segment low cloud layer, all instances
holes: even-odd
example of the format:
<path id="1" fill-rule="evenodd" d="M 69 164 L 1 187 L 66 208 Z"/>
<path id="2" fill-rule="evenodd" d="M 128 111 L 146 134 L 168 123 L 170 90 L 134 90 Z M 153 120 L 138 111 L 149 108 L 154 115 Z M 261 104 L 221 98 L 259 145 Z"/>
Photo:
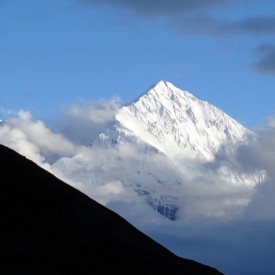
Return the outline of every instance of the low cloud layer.
<path id="1" fill-rule="evenodd" d="M 177 215 L 183 218 L 192 218 L 196 216 L 215 217 L 221 217 L 238 215 L 245 210 L 251 216 L 258 211 L 257 217 L 264 217 L 266 205 L 273 204 L 273 182 L 275 182 L 275 174 L 273 170 L 275 145 L 275 119 L 270 118 L 267 126 L 257 130 L 257 139 L 253 139 L 247 144 L 238 148 L 235 159 L 227 160 L 227 155 L 221 156 L 211 164 L 206 165 L 202 162 L 188 160 L 188 169 L 178 170 L 180 168 L 164 156 L 152 153 L 141 153 L 140 148 L 136 149 L 126 144 L 122 144 L 114 149 L 89 147 L 92 140 L 112 122 L 119 107 L 117 100 L 110 99 L 92 103 L 73 106 L 63 110 L 55 127 L 60 126 L 59 131 L 51 129 L 41 121 L 33 119 L 29 112 L 21 111 L 17 113 L 7 112 L 10 116 L 0 123 L 0 142 L 26 156 L 47 169 L 54 169 L 57 174 L 92 196 L 103 196 L 102 203 L 107 204 L 114 200 L 119 200 L 120 194 L 125 199 L 128 195 L 133 201 L 132 187 L 128 188 L 126 182 L 136 185 L 136 191 L 139 185 L 145 186 L 153 201 L 163 194 L 173 197 L 178 196 L 177 204 L 181 205 Z M 236 170 L 241 176 L 252 174 L 258 171 L 265 171 L 264 183 L 260 184 L 255 188 L 240 185 L 232 181 L 230 174 L 220 174 L 219 169 L 226 166 Z M 158 189 L 159 193 L 150 193 L 151 191 Z M 274 217 L 267 212 L 267 217 Z M 105 197 L 108 192 L 110 197 Z M 166 182 L 170 184 L 160 184 Z M 102 184 L 106 185 L 103 189 Z"/>

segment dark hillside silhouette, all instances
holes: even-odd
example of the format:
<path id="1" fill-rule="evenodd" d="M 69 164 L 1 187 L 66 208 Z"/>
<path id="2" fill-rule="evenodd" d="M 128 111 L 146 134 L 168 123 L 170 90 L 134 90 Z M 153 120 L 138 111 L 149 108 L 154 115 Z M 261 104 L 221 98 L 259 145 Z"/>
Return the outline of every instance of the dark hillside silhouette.
<path id="1" fill-rule="evenodd" d="M 0 180 L 0 248 L 1 252 L 0 259 L 0 274 L 47 274 L 58 275 L 73 274 L 77 275 L 88 274 L 167 274 L 171 275 L 176 274 L 198 275 L 203 274 L 221 274 L 217 270 L 193 261 L 178 257 L 139 231 L 118 215 L 109 210 L 41 168 L 28 159 L 5 147 L 0 145 L 0 169 L 1 173 Z"/>

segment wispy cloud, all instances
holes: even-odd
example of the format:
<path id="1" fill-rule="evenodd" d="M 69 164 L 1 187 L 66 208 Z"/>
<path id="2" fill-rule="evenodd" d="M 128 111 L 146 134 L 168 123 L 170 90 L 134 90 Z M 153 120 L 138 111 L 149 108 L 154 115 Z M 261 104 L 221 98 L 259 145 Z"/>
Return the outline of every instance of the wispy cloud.
<path id="1" fill-rule="evenodd" d="M 191 31 L 203 35 L 222 36 L 227 35 L 236 36 L 241 35 L 245 35 L 257 38 L 265 38 L 269 36 L 267 35 L 275 34 L 275 17 L 269 16 L 257 16 L 244 18 L 237 20 L 233 20 L 217 18 L 206 13 L 207 14 L 200 14 L 193 17 L 187 17 L 180 20 L 175 20 L 174 22 L 175 26 L 181 26 L 185 25 L 185 29 L 182 30 Z"/>
<path id="2" fill-rule="evenodd" d="M 49 163 L 62 156 L 73 156 L 76 152 L 76 146 L 60 134 L 54 132 L 45 126 L 43 122 L 39 120 L 34 120 L 28 111 L 20 111 L 16 113 L 13 111 L 5 111 L 5 115 L 10 114 L 10 116 L 5 119 L 0 126 L 0 143 L 5 145 L 15 150 L 29 158 L 45 168 L 49 169 L 50 165 Z"/>
<path id="3" fill-rule="evenodd" d="M 265 44 L 258 47 L 257 46 L 256 52 L 260 57 L 260 58 L 254 65 L 254 66 L 258 72 L 263 73 L 269 74 L 274 76 L 275 74 L 275 46 L 270 44 Z"/>
<path id="4" fill-rule="evenodd" d="M 64 107 L 61 111 L 58 118 L 55 121 L 56 126 L 62 133 L 65 136 L 74 143 L 86 145 L 90 144 L 101 132 L 103 132 L 107 125 L 113 121 L 116 114 L 120 106 L 120 102 L 119 98 L 113 98 L 111 99 L 99 99 L 101 100 L 86 102 L 88 101 L 83 101 L 70 106 Z"/>
<path id="5" fill-rule="evenodd" d="M 203 1 L 195 0 L 171 0 L 173 1 L 161 0 L 157 1 L 153 0 L 147 0 L 149 1 L 143 0 L 139 1 L 131 0 L 120 0 L 116 1 L 106 0 L 100 1 L 102 0 L 80 0 L 79 2 L 97 6 L 107 6 L 115 8 L 124 9 L 132 11 L 144 16 L 165 17 L 171 17 L 175 15 L 181 14 L 208 8 L 212 8 L 218 6 L 222 6 L 233 1 L 228 0 L 207 0 Z"/>
<path id="6" fill-rule="evenodd" d="M 245 1 L 225 0 L 219 1 L 213 0 L 201 1 L 181 0 L 165 1 L 167 0 L 156 1 L 152 0 L 148 1 L 129 1 L 125 0 L 113 1 L 106 0 L 102 1 L 96 0 L 75 0 L 79 3 L 85 4 L 91 7 L 106 7 L 111 8 L 117 12 L 118 16 L 125 18 L 129 17 L 138 19 L 153 20 L 163 20 L 168 28 L 182 35 L 187 34 L 212 37 L 212 39 L 218 39 L 226 36 L 227 39 L 233 39 L 237 36 L 241 36 L 245 35 L 250 38 L 254 39 L 254 45 L 260 45 L 266 43 L 270 43 L 270 35 L 275 34 L 275 17 L 269 14 L 265 15 L 257 12 L 257 5 L 262 6 L 263 2 L 257 0 L 251 1 Z M 274 55 L 273 46 L 268 47 L 259 46 L 257 51 L 253 53 L 261 58 L 256 64 L 257 72 L 270 74 L 274 75 Z M 250 10 L 253 4 L 254 13 L 243 13 L 242 17 L 238 16 L 240 8 Z M 237 16 L 232 16 L 235 12 Z"/>
<path id="7" fill-rule="evenodd" d="M 255 17 L 245 18 L 243 19 L 238 21 L 225 24 L 222 28 L 224 32 L 238 33 L 238 32 L 250 34 L 259 36 L 260 35 L 264 35 L 275 34 L 275 17 L 273 16 L 257 16 L 259 17 Z"/>
<path id="8" fill-rule="evenodd" d="M 215 34 L 219 35 L 227 33 L 235 34 L 239 32 L 243 33 L 260 35 L 274 33 L 275 17 L 273 16 L 248 16 L 239 20 L 229 19 L 228 16 L 222 19 L 219 11 L 224 11 L 229 13 L 228 9 L 232 12 L 234 12 L 234 8 L 240 4 L 249 8 L 249 6 L 259 3 L 259 1 L 254 1 L 216 0 L 209 0 L 203 1 L 195 0 L 175 0 L 171 1 L 163 0 L 158 1 L 152 0 L 147 1 L 123 0 L 116 1 L 102 0 L 76 0 L 80 3 L 100 7 L 111 7 L 117 10 L 125 10 L 130 11 L 142 17 L 153 19 L 164 18 L 168 24 L 175 27 L 179 30 L 188 31 L 192 32 L 196 31 L 200 34 L 211 35 Z"/>

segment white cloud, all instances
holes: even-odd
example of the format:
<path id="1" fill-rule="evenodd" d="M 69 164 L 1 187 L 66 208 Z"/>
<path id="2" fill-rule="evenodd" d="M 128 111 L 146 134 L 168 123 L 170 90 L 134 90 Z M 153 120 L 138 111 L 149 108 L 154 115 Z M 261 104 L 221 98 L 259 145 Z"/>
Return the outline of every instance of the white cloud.
<path id="1" fill-rule="evenodd" d="M 119 100 L 118 98 L 114 98 L 109 100 L 103 99 L 98 100 L 93 102 L 83 102 L 78 105 L 71 106 L 65 110 L 64 110 L 67 115 L 70 116 L 81 119 L 88 119 L 91 123 L 100 124 L 104 124 L 114 119 L 114 116 L 118 110 L 119 106 Z"/>
<path id="2" fill-rule="evenodd" d="M 38 147 L 30 141 L 26 135 L 21 129 L 15 128 L 12 127 L 7 124 L 0 126 L 0 143 L 6 146 L 11 148 L 16 151 L 32 160 L 45 168 L 49 168 L 48 167 L 45 163 L 45 158 L 41 155 Z"/>
<path id="3" fill-rule="evenodd" d="M 0 126 L 0 143 L 9 147 L 24 155 L 45 168 L 49 169 L 50 165 L 48 162 L 58 157 L 71 156 L 76 153 L 77 147 L 60 134 L 52 132 L 49 128 L 47 128 L 43 122 L 38 120 L 34 120 L 29 112 L 20 110 L 18 113 L 8 112 L 13 115 L 5 119 Z"/>
<path id="4" fill-rule="evenodd" d="M 95 101 L 88 102 L 84 101 L 62 109 L 59 117 L 55 123 L 57 128 L 69 139 L 76 143 L 86 145 L 90 144 L 105 128 L 108 124 L 112 122 L 120 106 L 120 100 L 117 98 L 113 98 L 111 99 L 102 99 Z"/>
<path id="5" fill-rule="evenodd" d="M 240 148 L 239 155 L 239 159 L 242 165 L 243 169 L 249 170 L 250 169 L 260 168 L 266 170 L 266 178 L 264 182 L 255 188 L 255 193 L 250 204 L 246 210 L 246 214 L 249 218 L 253 219 L 262 220 L 275 220 L 275 216 L 274 211 L 271 210 L 275 208 L 275 172 L 274 168 L 275 160 L 275 119 L 270 118 L 266 127 L 258 128 L 258 138 L 247 146 Z"/>

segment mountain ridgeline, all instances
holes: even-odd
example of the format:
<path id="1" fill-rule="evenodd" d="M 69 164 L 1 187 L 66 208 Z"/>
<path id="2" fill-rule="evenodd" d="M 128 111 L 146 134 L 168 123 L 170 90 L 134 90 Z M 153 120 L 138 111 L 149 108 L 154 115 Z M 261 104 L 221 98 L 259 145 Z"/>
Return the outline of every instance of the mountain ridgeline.
<path id="1" fill-rule="evenodd" d="M 51 274 L 55 275 L 110 274 L 152 274 L 152 269 L 157 274 L 192 274 L 196 275 L 203 274 L 215 275 L 222 274 L 215 269 L 196 262 L 178 257 L 139 231 L 119 216 L 91 199 L 82 193 L 58 179 L 29 160 L 13 151 L 1 145 L 0 150 L 1 183 L 0 202 L 0 223 L 1 227 L 0 242 L 1 257 L 0 274 Z"/>

